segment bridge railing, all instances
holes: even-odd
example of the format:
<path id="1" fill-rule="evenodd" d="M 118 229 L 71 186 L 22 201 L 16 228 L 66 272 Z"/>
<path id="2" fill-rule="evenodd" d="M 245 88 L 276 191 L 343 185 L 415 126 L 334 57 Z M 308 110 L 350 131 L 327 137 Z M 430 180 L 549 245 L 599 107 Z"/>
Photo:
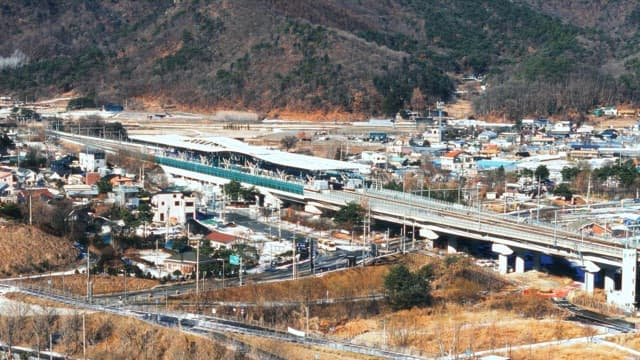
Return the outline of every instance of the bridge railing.
<path id="1" fill-rule="evenodd" d="M 480 212 L 478 208 L 460 204 L 456 204 L 436 199 L 427 198 L 409 193 L 405 193 L 387 189 L 367 189 L 366 193 L 378 194 L 386 197 L 390 197 L 410 202 L 417 203 L 434 208 L 442 208 L 440 209 L 472 214 Z M 573 233 L 562 229 L 558 229 L 556 225 L 551 223 L 535 220 L 531 220 L 528 224 L 519 224 L 523 227 L 532 226 L 539 228 L 543 228 L 556 233 L 556 236 L 571 236 L 579 237 L 579 235 Z M 520 223 L 514 221 L 510 218 L 491 212 L 483 212 L 480 214 L 484 219 L 491 218 L 508 221 L 512 221 L 515 225 Z M 595 237 L 585 236 L 585 239 L 600 239 Z M 622 244 L 614 241 L 615 244 Z"/>
<path id="2" fill-rule="evenodd" d="M 401 217 L 421 222 L 430 222 L 462 231 L 485 232 L 493 236 L 520 241 L 525 241 L 533 244 L 564 248 L 577 254 L 587 252 L 601 254 L 617 258 L 621 257 L 621 245 L 615 241 L 609 245 L 598 242 L 591 242 L 591 237 L 584 237 L 564 231 L 558 231 L 550 226 L 544 227 L 528 224 L 513 223 L 518 229 L 505 226 L 495 226 L 486 224 L 486 220 L 493 218 L 502 222 L 507 221 L 503 217 L 488 214 L 480 213 L 474 208 L 462 205 L 445 203 L 435 205 L 430 201 L 412 201 L 410 195 L 399 193 L 389 193 L 384 195 L 384 199 L 371 197 L 366 194 L 334 191 L 328 191 L 317 195 L 318 199 L 343 204 L 354 201 L 362 204 L 366 202 L 378 213 L 388 215 L 395 218 Z M 450 216 L 451 211 L 457 214 L 465 214 L 466 217 Z M 543 228 L 547 233 L 541 233 L 539 228 Z M 408 205 L 417 203 L 418 206 Z"/>

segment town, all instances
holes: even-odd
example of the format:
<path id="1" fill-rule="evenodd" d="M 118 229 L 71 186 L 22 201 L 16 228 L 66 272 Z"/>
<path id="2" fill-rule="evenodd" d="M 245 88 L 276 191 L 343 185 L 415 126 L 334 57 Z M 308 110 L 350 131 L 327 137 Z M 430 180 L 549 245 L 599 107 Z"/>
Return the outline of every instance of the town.
<path id="1" fill-rule="evenodd" d="M 313 123 L 264 119 L 212 121 L 199 114 L 173 113 L 154 114 L 131 112 L 114 105 L 95 110 L 68 106 L 62 110 L 12 103 L 3 120 L 0 177 L 0 213 L 7 227 L 22 223 L 74 241 L 65 261 L 6 266 L 7 285 L 100 306 L 134 309 L 159 322 L 204 331 L 199 327 L 159 313 L 158 305 L 193 313 L 248 320 L 257 315 L 239 300 L 226 301 L 225 289 L 247 288 L 247 284 L 289 281 L 369 267 L 414 256 L 450 259 L 461 257 L 494 282 L 502 282 L 500 275 L 548 274 L 569 280 L 540 290 L 530 278 L 523 293 L 564 300 L 571 291 L 573 304 L 631 316 L 635 315 L 638 208 L 637 138 L 640 134 L 636 113 L 609 107 L 595 109 L 588 123 L 525 118 L 514 125 L 451 117 L 442 102 L 426 113 L 405 110 L 392 119 L 377 119 L 349 124 Z M 607 331 L 630 332 L 635 325 L 599 315 L 598 321 Z M 290 336 L 314 334 L 307 321 L 298 331 L 288 324 Z M 376 356 L 398 356 L 405 351 L 382 346 Z M 330 285 L 318 301 L 335 302 Z M 356 298 L 359 293 L 355 284 L 346 296 Z M 369 291 L 372 302 L 381 294 Z"/>

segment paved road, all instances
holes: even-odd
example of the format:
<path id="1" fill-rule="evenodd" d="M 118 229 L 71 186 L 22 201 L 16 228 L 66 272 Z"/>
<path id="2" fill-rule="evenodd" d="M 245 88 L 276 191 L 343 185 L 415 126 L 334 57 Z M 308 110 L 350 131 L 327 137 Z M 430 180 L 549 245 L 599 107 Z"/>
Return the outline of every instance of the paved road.
<path id="1" fill-rule="evenodd" d="M 203 335 L 210 333 L 235 333 L 275 339 L 283 341 L 321 347 L 334 350 L 363 354 L 389 359 L 404 359 L 411 360 L 424 358 L 385 350 L 351 344 L 333 340 L 308 336 L 302 337 L 260 326 L 238 322 L 226 319 L 185 313 L 180 314 L 161 311 L 161 307 L 156 306 L 157 311 L 137 311 L 115 306 L 108 306 L 86 303 L 77 299 L 30 289 L 23 289 L 15 288 L 15 290 L 34 296 L 71 305 L 89 310 L 98 311 L 136 318 L 150 323 L 168 327 L 178 328 L 183 331 Z M 5 284 L 1 287 L 10 287 Z"/>

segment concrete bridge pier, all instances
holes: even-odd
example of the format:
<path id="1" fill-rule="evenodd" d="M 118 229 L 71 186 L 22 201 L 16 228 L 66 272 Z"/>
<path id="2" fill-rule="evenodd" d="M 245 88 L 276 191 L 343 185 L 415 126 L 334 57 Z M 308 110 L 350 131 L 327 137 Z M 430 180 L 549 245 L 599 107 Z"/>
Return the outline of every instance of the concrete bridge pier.
<path id="1" fill-rule="evenodd" d="M 524 273 L 525 271 L 525 261 L 524 254 L 520 253 L 518 253 L 515 258 L 515 272 L 518 273 Z"/>
<path id="2" fill-rule="evenodd" d="M 492 251 L 498 253 L 498 258 L 499 272 L 502 274 L 506 274 L 508 271 L 508 257 L 513 254 L 513 250 L 509 247 L 505 245 L 501 244 L 494 243 L 492 246 Z"/>
<path id="3" fill-rule="evenodd" d="M 453 238 L 449 238 L 447 241 L 447 254 L 453 254 L 457 253 L 458 242 L 457 239 Z"/>
<path id="4" fill-rule="evenodd" d="M 595 274 L 602 269 L 593 262 L 587 260 L 583 262 L 584 270 L 584 279 L 583 290 L 590 294 L 594 294 L 595 284 Z"/>
<path id="5" fill-rule="evenodd" d="M 604 286 L 605 294 L 608 294 L 607 295 L 615 290 L 615 281 L 613 275 L 614 271 L 612 270 L 606 270 L 604 276 Z"/>
<path id="6" fill-rule="evenodd" d="M 595 274 L 590 272 L 585 271 L 584 275 L 584 279 L 583 290 L 589 294 L 593 294 L 594 292 Z"/>
<path id="7" fill-rule="evenodd" d="M 498 263 L 499 273 L 502 274 L 507 274 L 508 270 L 508 255 L 500 254 L 498 256 Z"/>
<path id="8" fill-rule="evenodd" d="M 637 273 L 637 249 L 622 249 L 622 271 L 621 288 L 618 292 L 616 289 L 606 293 L 607 297 L 607 302 L 615 305 L 629 311 L 635 310 Z M 605 289 L 609 286 L 606 277 L 605 279 Z M 609 283 L 613 282 L 612 278 Z"/>

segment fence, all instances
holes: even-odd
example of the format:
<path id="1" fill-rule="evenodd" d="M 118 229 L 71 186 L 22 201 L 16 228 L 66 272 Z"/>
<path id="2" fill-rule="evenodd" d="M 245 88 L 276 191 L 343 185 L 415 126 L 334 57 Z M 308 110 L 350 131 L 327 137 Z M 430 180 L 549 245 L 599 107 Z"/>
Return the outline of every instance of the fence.
<path id="1" fill-rule="evenodd" d="M 302 195 L 305 187 L 301 184 L 297 184 L 277 179 L 269 178 L 261 176 L 253 175 L 233 170 L 225 169 L 213 166 L 164 157 L 156 156 L 155 161 L 159 164 L 199 173 L 236 181 L 247 184 L 264 187 L 287 192 Z"/>

